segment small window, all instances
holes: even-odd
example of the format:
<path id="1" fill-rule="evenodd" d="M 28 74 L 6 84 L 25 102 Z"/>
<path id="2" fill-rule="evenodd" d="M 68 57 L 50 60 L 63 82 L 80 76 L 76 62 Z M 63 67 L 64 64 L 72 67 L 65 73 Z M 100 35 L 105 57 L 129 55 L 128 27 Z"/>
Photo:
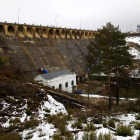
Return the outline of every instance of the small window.
<path id="1" fill-rule="evenodd" d="M 68 82 L 66 82 L 65 85 L 66 89 L 68 86 Z"/>
<path id="2" fill-rule="evenodd" d="M 74 81 L 71 81 L 71 86 L 74 86 Z"/>
<path id="3" fill-rule="evenodd" d="M 59 89 L 63 88 L 62 87 L 62 84 L 59 84 Z"/>
<path id="4" fill-rule="evenodd" d="M 55 89 L 55 86 L 52 86 L 52 89 Z"/>

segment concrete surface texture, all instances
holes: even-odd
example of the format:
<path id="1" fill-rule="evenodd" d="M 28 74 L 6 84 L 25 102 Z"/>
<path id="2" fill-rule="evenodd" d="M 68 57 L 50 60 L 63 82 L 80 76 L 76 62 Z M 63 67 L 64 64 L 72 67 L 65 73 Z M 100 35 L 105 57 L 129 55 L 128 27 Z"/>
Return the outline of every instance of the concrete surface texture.
<path id="1" fill-rule="evenodd" d="M 87 48 L 87 46 L 91 40 L 94 40 L 94 33 L 96 32 L 91 31 L 68 29 L 45 27 L 30 25 L 21 25 L 4 23 L 0 23 L 0 55 L 8 55 L 10 58 L 10 64 L 21 67 L 26 71 L 32 72 L 37 70 L 39 67 L 43 67 L 50 72 L 64 69 L 75 70 L 79 75 L 84 74 L 87 68 L 86 67 L 87 62 L 86 57 L 88 53 Z"/>

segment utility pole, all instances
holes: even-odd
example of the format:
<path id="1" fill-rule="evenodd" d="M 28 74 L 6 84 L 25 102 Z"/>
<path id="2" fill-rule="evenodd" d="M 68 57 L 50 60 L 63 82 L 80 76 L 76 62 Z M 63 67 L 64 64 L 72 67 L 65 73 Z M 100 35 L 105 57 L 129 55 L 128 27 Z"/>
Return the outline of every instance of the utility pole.
<path id="1" fill-rule="evenodd" d="M 17 12 L 18 20 L 18 25 L 19 23 L 19 17 L 18 13 L 21 9 L 20 8 Z"/>
<path id="2" fill-rule="evenodd" d="M 80 30 L 81 28 L 81 23 L 83 19 L 80 21 Z"/>
<path id="3" fill-rule="evenodd" d="M 89 105 L 89 71 L 88 73 L 88 107 Z"/>
<path id="4" fill-rule="evenodd" d="M 57 15 L 55 19 L 56 25 L 57 28 L 57 23 L 56 18 L 60 15 Z"/>

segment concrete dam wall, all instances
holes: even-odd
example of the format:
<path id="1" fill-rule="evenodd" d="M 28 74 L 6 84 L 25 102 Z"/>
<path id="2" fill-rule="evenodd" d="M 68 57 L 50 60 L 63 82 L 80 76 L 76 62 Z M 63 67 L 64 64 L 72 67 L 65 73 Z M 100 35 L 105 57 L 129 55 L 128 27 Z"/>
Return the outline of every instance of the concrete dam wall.
<path id="1" fill-rule="evenodd" d="M 74 70 L 80 75 L 83 75 L 87 69 L 86 66 L 87 63 L 86 56 L 88 54 L 87 47 L 90 41 L 94 39 L 94 32 L 92 31 L 87 31 L 83 30 L 55 28 L 43 27 L 31 25 L 21 25 L 4 23 L 0 23 L 0 54 L 3 55 L 8 55 L 10 58 L 10 63 L 11 65 L 21 67 L 24 71 L 28 72 L 37 71 L 38 67 L 43 67 L 50 72 L 53 71 L 65 69 Z"/>

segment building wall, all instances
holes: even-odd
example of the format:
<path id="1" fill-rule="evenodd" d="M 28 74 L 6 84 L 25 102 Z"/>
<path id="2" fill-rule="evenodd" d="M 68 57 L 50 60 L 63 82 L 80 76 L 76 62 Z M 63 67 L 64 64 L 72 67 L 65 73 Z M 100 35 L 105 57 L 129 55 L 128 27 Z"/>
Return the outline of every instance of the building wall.
<path id="1" fill-rule="evenodd" d="M 45 86 L 53 87 L 53 85 L 55 89 L 59 89 L 59 86 L 61 83 L 62 87 L 63 92 L 64 91 L 68 91 L 66 92 L 72 93 L 72 88 L 74 86 L 76 86 L 76 74 L 68 74 L 70 75 L 61 76 L 60 78 L 60 76 L 51 80 L 45 80 L 39 76 L 35 77 L 35 79 L 33 80 L 40 81 L 40 82 L 38 83 L 41 83 Z M 64 86 L 66 85 L 66 82 L 68 82 L 68 87 Z M 74 85 L 72 86 L 71 83 L 73 81 L 74 81 Z M 41 81 L 39 80 L 43 80 Z"/>

